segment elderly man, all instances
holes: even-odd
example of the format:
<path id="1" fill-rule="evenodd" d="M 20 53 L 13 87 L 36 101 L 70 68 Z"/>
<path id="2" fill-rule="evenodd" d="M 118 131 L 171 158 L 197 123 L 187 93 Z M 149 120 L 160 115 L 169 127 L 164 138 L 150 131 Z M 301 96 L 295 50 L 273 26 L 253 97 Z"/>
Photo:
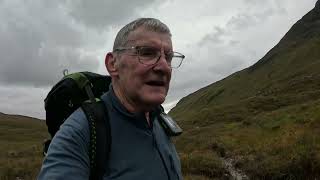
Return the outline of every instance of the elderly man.
<path id="1" fill-rule="evenodd" d="M 124 26 L 117 34 L 114 44 L 113 51 L 106 55 L 105 64 L 112 80 L 109 92 L 105 93 L 101 98 L 106 105 L 110 117 L 111 139 L 111 147 L 108 162 L 105 162 L 106 172 L 103 179 L 108 180 L 177 180 L 182 179 L 180 161 L 174 146 L 170 140 L 170 138 L 158 121 L 160 104 L 164 102 L 168 91 L 171 77 L 172 69 L 180 66 L 184 56 L 181 54 L 173 51 L 170 31 L 167 26 L 157 19 L 149 18 L 140 18 Z M 88 124 L 86 117 L 81 109 L 77 109 L 65 122 L 57 133 L 51 144 L 46 158 L 44 162 L 38 178 L 41 179 L 61 179 L 76 180 L 89 179 L 90 172 L 90 164 L 88 154 L 90 135 Z"/>

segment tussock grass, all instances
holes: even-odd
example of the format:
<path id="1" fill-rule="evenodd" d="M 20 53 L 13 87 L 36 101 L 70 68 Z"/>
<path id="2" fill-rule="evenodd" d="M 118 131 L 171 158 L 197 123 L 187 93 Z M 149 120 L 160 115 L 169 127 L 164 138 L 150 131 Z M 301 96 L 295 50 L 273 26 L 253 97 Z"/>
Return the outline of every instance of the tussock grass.
<path id="1" fill-rule="evenodd" d="M 216 122 L 205 127 L 193 126 L 193 128 L 187 130 L 176 141 L 178 151 L 182 153 L 182 167 L 185 174 L 189 174 L 201 176 L 204 178 L 224 178 L 226 173 L 222 162 L 218 157 L 227 157 L 235 160 L 235 166 L 241 169 L 254 179 L 313 179 L 320 176 L 320 135 L 320 98 L 319 100 L 297 105 L 288 106 L 277 110 L 269 111 L 252 116 L 250 119 L 242 121 Z"/>
<path id="2" fill-rule="evenodd" d="M 48 136 L 46 129 L 45 122 L 43 121 L 21 116 L 13 116 L 5 115 L 1 114 L 0 119 L 0 153 L 0 179 L 7 180 L 18 179 L 18 178 L 26 180 L 36 179 L 42 163 L 42 143 Z"/>
<path id="3" fill-rule="evenodd" d="M 221 160 L 218 155 L 214 152 L 206 151 L 208 152 L 195 151 L 194 152 L 186 154 L 181 154 L 180 156 L 182 163 L 183 161 L 182 167 L 184 171 L 193 175 L 206 176 L 204 177 L 213 178 L 217 178 L 223 176 L 226 172 L 223 165 L 222 164 Z"/>

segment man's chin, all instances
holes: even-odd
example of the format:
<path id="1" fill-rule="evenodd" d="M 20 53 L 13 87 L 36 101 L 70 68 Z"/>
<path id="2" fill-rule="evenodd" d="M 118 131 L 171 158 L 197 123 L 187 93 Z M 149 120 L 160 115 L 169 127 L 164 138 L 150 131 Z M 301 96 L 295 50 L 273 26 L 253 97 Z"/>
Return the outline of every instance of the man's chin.
<path id="1" fill-rule="evenodd" d="M 145 100 L 146 104 L 150 105 L 151 106 L 157 106 L 162 104 L 165 100 L 165 95 L 158 95 L 160 96 L 155 96 L 149 97 L 147 98 L 146 96 Z"/>

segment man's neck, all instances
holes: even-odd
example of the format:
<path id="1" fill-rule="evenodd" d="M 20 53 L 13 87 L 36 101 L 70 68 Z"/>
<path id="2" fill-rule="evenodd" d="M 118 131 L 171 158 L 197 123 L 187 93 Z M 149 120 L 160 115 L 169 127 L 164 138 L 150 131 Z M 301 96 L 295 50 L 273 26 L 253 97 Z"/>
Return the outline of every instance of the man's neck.
<path id="1" fill-rule="evenodd" d="M 127 100 L 123 94 L 123 93 L 120 92 L 119 88 L 115 88 L 114 86 L 114 89 L 113 89 L 116 96 L 119 100 L 120 102 L 128 111 L 133 113 L 138 111 L 137 107 L 136 107 Z"/>
<path id="2" fill-rule="evenodd" d="M 132 113 L 139 112 L 140 112 L 138 108 L 134 105 L 128 102 L 131 102 L 129 101 L 128 101 L 118 88 L 113 87 L 113 90 L 116 96 L 119 100 L 122 105 L 130 112 Z M 146 120 L 150 128 L 151 124 L 150 117 L 149 115 L 150 115 L 149 111 L 146 111 L 144 112 Z"/>
<path id="3" fill-rule="evenodd" d="M 122 90 L 120 88 L 113 84 L 113 90 L 116 96 L 119 100 L 120 102 L 127 110 L 128 111 L 132 113 L 144 112 L 148 112 L 149 111 L 148 108 L 145 107 L 141 105 L 135 103 L 126 97 Z"/>

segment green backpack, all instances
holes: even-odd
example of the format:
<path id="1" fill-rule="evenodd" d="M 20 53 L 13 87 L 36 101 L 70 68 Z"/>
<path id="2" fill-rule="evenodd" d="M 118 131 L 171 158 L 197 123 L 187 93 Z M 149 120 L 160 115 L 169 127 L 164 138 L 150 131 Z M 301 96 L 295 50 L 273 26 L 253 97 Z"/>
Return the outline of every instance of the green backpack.
<path id="1" fill-rule="evenodd" d="M 105 172 L 105 163 L 108 159 L 107 155 L 109 154 L 111 141 L 109 118 L 107 110 L 103 102 L 98 98 L 103 94 L 109 90 L 109 85 L 111 82 L 111 77 L 97 74 L 90 72 L 79 72 L 67 75 L 66 75 L 52 88 L 45 99 L 46 121 L 48 131 L 52 138 L 53 138 L 56 133 L 65 120 L 77 109 L 81 107 L 87 117 L 90 129 L 90 148 L 89 152 L 90 162 L 90 179 L 102 179 Z M 46 155 L 51 140 L 47 140 L 44 144 L 44 155 Z"/>

